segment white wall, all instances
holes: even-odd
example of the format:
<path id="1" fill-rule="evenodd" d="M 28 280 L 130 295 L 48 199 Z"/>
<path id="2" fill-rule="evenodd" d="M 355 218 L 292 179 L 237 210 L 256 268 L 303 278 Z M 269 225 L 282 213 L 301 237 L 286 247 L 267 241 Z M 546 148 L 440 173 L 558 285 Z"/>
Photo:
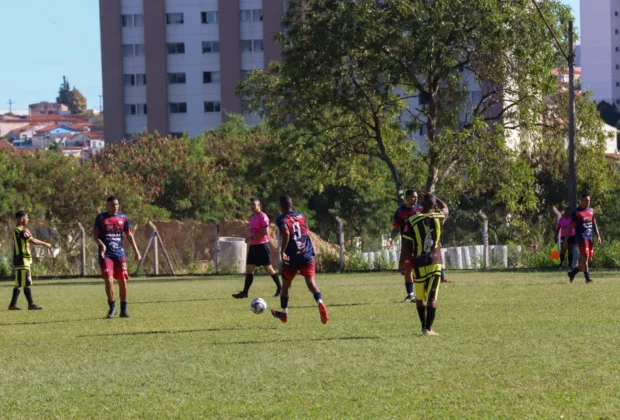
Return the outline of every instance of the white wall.
<path id="1" fill-rule="evenodd" d="M 620 65 L 620 52 L 615 52 L 615 48 L 620 46 L 620 34 L 615 34 L 616 29 L 620 30 L 620 16 L 616 17 L 615 12 L 620 12 L 620 0 L 581 0 L 580 5 L 581 29 L 581 49 L 582 89 L 594 91 L 594 101 L 603 101 L 614 102 L 620 99 L 620 86 L 616 87 L 616 82 L 620 83 L 620 69 L 616 69 L 615 65 Z"/>

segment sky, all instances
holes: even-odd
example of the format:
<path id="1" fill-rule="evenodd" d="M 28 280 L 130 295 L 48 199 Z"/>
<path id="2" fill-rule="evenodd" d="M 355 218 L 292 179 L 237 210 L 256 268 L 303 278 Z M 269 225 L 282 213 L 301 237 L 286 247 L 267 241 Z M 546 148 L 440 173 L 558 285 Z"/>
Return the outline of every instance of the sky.
<path id="1" fill-rule="evenodd" d="M 9 110 L 8 100 L 14 101 L 13 110 L 27 110 L 29 104 L 45 101 L 55 101 L 63 76 L 67 77 L 71 86 L 77 87 L 87 99 L 89 108 L 99 109 L 99 95 L 102 95 L 99 14 L 99 0 L 0 0 L 0 16 L 4 38 L 1 46 L 4 51 L 0 68 L 0 110 Z M 579 26 L 578 18 L 579 0 L 561 0 L 573 8 L 573 13 L 577 18 L 576 26 Z"/>

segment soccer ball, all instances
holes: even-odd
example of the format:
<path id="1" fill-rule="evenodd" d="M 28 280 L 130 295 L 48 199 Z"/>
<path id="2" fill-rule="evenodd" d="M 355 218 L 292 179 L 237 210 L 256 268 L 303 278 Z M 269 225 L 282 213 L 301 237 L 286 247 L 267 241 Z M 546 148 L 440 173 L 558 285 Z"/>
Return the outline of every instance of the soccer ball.
<path id="1" fill-rule="evenodd" d="M 264 300 L 260 298 L 253 299 L 250 305 L 252 311 L 256 314 L 260 314 L 264 312 L 267 308 L 267 304 Z"/>

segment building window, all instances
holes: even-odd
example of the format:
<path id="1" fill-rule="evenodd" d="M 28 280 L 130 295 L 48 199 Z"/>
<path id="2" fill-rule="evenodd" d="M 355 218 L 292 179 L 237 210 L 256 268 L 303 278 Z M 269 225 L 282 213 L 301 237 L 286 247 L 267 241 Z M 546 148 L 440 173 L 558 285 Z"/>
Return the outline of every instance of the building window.
<path id="1" fill-rule="evenodd" d="M 137 104 L 137 115 L 147 115 L 147 104 Z"/>
<path id="2" fill-rule="evenodd" d="M 121 17 L 122 23 L 122 27 L 132 27 L 133 25 L 133 16 L 131 15 L 122 15 Z"/>
<path id="3" fill-rule="evenodd" d="M 620 69 L 620 65 L 616 64 L 615 68 L 618 69 Z"/>
<path id="4" fill-rule="evenodd" d="M 185 52 L 185 47 L 184 43 L 167 43 L 167 53 L 170 54 L 184 54 Z"/>
<path id="5" fill-rule="evenodd" d="M 218 53 L 220 50 L 219 41 L 203 41 L 202 44 L 202 52 L 205 53 Z"/>
<path id="6" fill-rule="evenodd" d="M 620 133 L 618 133 L 617 136 L 617 149 L 615 150 L 620 151 Z"/>
<path id="7" fill-rule="evenodd" d="M 173 132 L 169 133 L 169 136 L 175 138 L 182 138 L 184 135 L 184 133 L 180 132 Z"/>
<path id="8" fill-rule="evenodd" d="M 203 24 L 215 24 L 219 23 L 219 12 L 215 11 L 212 11 L 208 12 L 201 12 L 201 20 Z"/>
<path id="9" fill-rule="evenodd" d="M 620 87 L 620 82 L 616 82 L 616 87 Z"/>
<path id="10" fill-rule="evenodd" d="M 251 21 L 251 17 L 252 15 L 251 10 L 240 10 L 240 22 L 249 22 Z"/>
<path id="11" fill-rule="evenodd" d="M 482 100 L 482 98 L 483 96 L 481 91 L 472 91 L 471 94 L 471 104 L 477 106 Z"/>
<path id="12" fill-rule="evenodd" d="M 255 40 L 241 40 L 240 43 L 241 52 L 258 52 L 263 51 L 263 41 L 262 39 L 259 39 Z"/>
<path id="13" fill-rule="evenodd" d="M 172 114 L 183 113 L 187 113 L 187 103 L 169 103 L 169 112 Z"/>
<path id="14" fill-rule="evenodd" d="M 135 44 L 135 56 L 144 56 L 145 54 L 145 49 L 144 44 Z"/>
<path id="15" fill-rule="evenodd" d="M 207 113 L 220 112 L 221 105 L 219 101 L 206 101 L 208 102 L 204 102 L 204 112 Z"/>
<path id="16" fill-rule="evenodd" d="M 185 84 L 186 82 L 186 74 L 184 73 L 168 73 L 168 83 L 171 84 Z"/>
<path id="17" fill-rule="evenodd" d="M 618 16 L 618 11 L 614 11 L 616 12 L 614 13 L 617 18 Z"/>
<path id="18" fill-rule="evenodd" d="M 263 13 L 262 9 L 247 9 L 245 10 L 240 10 L 240 22 L 244 23 L 245 22 L 259 22 L 263 20 Z"/>
<path id="19" fill-rule="evenodd" d="M 124 76 L 123 74 L 124 86 L 135 86 L 136 82 L 135 77 L 135 75 L 131 74 L 125 74 Z"/>
<path id="20" fill-rule="evenodd" d="M 143 14 L 134 14 L 133 16 L 134 26 L 137 27 L 143 27 L 144 25 L 144 19 Z"/>
<path id="21" fill-rule="evenodd" d="M 125 115 L 128 116 L 137 115 L 137 106 L 134 104 L 125 104 Z"/>
<path id="22" fill-rule="evenodd" d="M 212 71 L 210 72 L 203 72 L 203 83 L 207 84 L 210 83 L 219 83 L 220 81 L 220 72 L 218 71 Z"/>
<path id="23" fill-rule="evenodd" d="M 421 136 L 426 136 L 428 133 L 428 129 L 426 125 L 424 123 L 420 125 L 420 130 L 419 132 Z"/>
<path id="24" fill-rule="evenodd" d="M 168 25 L 175 24 L 183 24 L 184 22 L 184 17 L 183 13 L 167 13 L 166 16 L 166 22 Z"/>
<path id="25" fill-rule="evenodd" d="M 241 73 L 241 80 L 243 81 L 248 79 L 250 70 L 242 70 Z"/>
<path id="26" fill-rule="evenodd" d="M 615 29 L 615 34 L 618 34 L 619 32 L 619 30 L 617 29 Z"/>
<path id="27" fill-rule="evenodd" d="M 146 85 L 146 74 L 136 74 L 136 85 L 138 86 L 142 86 Z"/>
<path id="28" fill-rule="evenodd" d="M 133 57 L 134 55 L 134 45 L 132 44 L 123 44 L 123 57 Z"/>

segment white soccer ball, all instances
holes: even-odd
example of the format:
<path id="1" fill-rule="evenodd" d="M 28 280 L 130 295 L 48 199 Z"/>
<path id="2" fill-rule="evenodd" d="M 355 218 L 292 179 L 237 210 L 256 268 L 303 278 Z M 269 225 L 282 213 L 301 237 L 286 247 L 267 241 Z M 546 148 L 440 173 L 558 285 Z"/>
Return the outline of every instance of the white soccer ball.
<path id="1" fill-rule="evenodd" d="M 264 299 L 259 298 L 253 299 L 250 305 L 252 311 L 256 314 L 260 314 L 264 312 L 267 308 L 267 304 Z"/>

